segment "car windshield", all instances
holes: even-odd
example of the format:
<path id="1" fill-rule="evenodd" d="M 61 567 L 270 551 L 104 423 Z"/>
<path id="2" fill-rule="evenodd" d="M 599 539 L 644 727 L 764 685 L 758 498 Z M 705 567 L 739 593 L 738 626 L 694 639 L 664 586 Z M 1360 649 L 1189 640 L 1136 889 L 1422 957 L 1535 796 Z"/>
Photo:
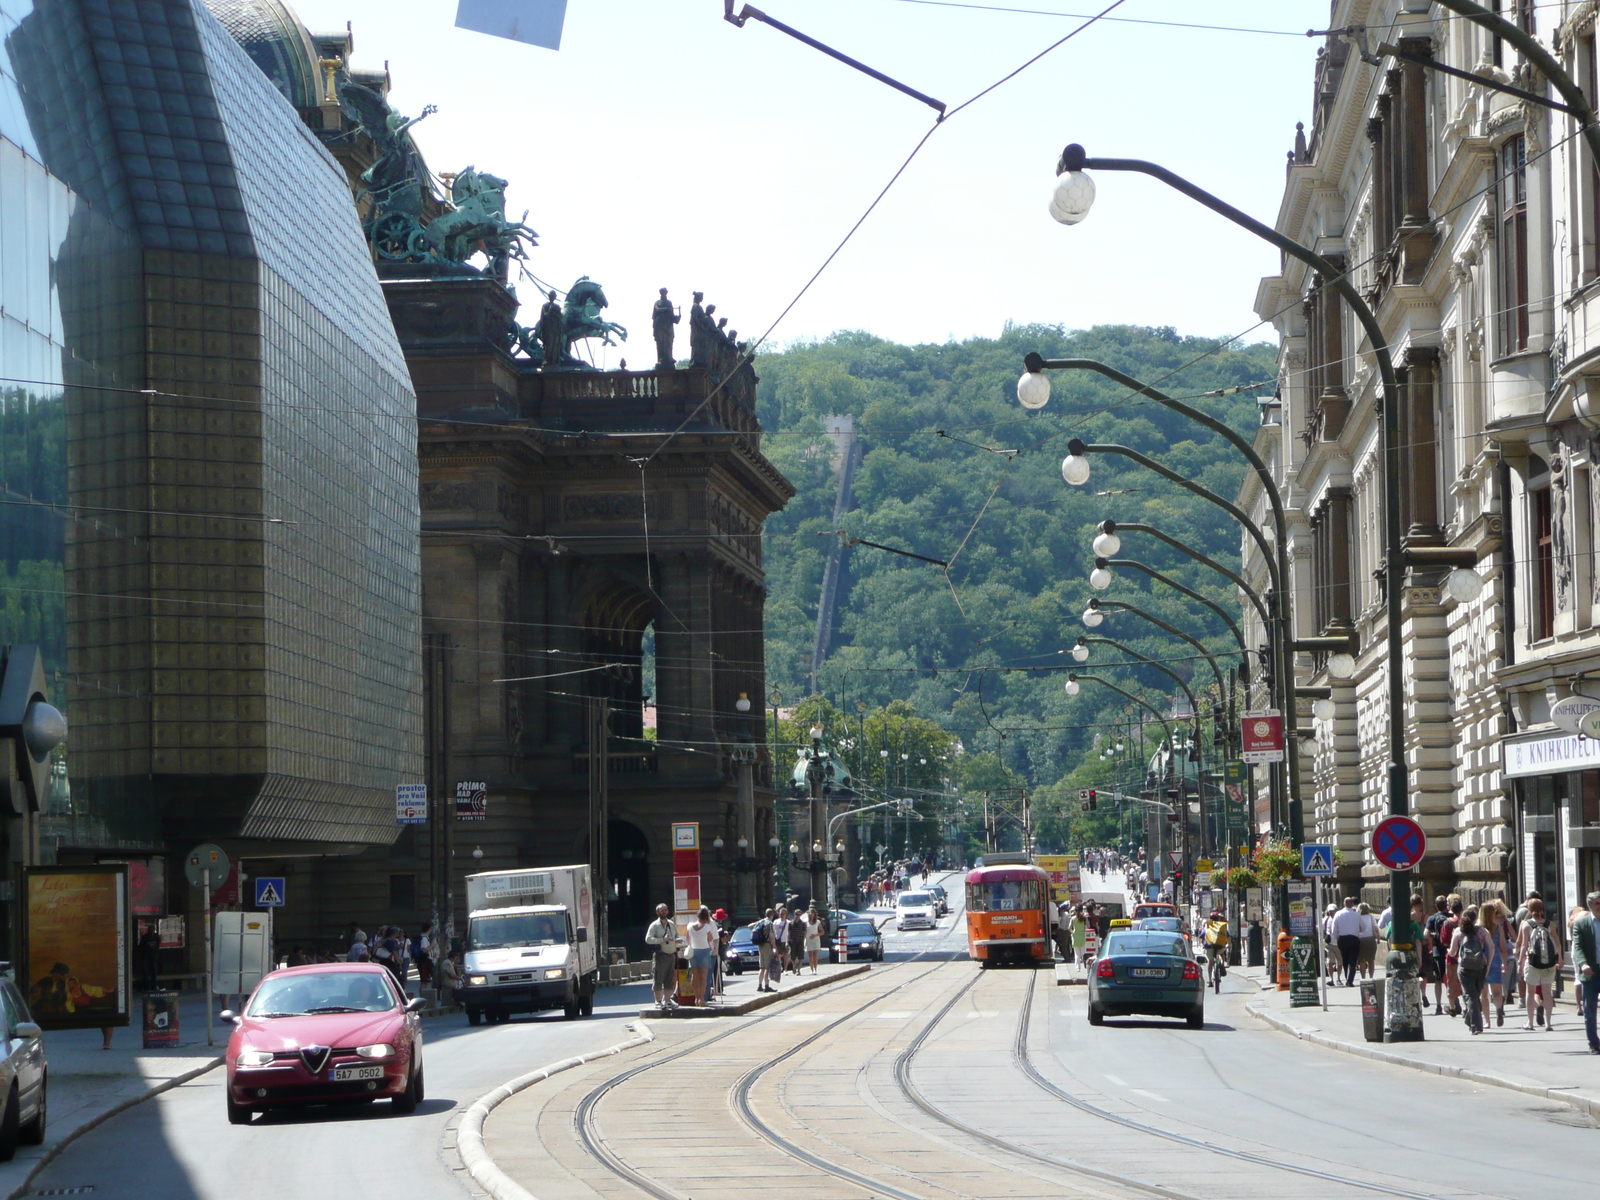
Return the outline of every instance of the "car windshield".
<path id="1" fill-rule="evenodd" d="M 1181 932 L 1181 922 L 1179 918 L 1162 916 L 1142 918 L 1139 923 L 1139 930 L 1146 931 Z"/>
<path id="2" fill-rule="evenodd" d="M 246 1015 L 265 1018 L 341 1012 L 381 1012 L 393 1010 L 397 1005 L 394 993 L 382 975 L 369 971 L 321 971 L 312 973 L 280 975 L 263 980 L 252 997 Z"/>
<path id="3" fill-rule="evenodd" d="M 560 913 L 514 913 L 505 915 L 477 916 L 471 917 L 466 949 L 472 951 L 513 947 L 564 944 L 566 940 L 565 920 Z"/>
<path id="4" fill-rule="evenodd" d="M 876 932 L 874 925 L 866 923 L 853 923 L 846 926 L 847 930 L 848 936 L 855 937 L 863 937 L 870 938 L 874 936 Z"/>
<path id="5" fill-rule="evenodd" d="M 1106 956 L 1124 954 L 1163 955 L 1181 957 L 1188 957 L 1188 952 L 1183 940 L 1164 933 L 1140 931 L 1113 932 L 1107 939 Z"/>
<path id="6" fill-rule="evenodd" d="M 745 944 L 750 944 L 753 940 L 751 926 L 737 928 L 730 937 L 730 945 Z"/>
<path id="7" fill-rule="evenodd" d="M 927 905 L 931 903 L 931 896 L 925 892 L 908 892 L 902 894 L 897 901 L 900 906 L 908 906 Z"/>

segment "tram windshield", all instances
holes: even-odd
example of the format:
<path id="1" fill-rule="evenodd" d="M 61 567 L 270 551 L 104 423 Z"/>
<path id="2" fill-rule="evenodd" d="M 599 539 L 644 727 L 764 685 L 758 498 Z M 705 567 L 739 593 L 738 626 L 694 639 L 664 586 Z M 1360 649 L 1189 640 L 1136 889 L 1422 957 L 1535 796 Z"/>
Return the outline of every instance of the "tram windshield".
<path id="1" fill-rule="evenodd" d="M 1042 882 L 1037 880 L 1018 880 L 1014 881 L 998 881 L 968 885 L 967 907 L 970 912 L 998 912 L 1036 910 L 1043 908 Z"/>

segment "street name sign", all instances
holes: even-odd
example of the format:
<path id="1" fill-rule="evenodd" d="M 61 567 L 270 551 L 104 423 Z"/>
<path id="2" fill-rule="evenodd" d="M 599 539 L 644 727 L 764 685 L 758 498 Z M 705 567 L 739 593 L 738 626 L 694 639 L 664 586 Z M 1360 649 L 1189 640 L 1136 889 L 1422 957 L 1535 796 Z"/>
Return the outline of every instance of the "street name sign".
<path id="1" fill-rule="evenodd" d="M 1407 870 L 1420 862 L 1425 852 L 1426 836 L 1416 821 L 1406 816 L 1391 816 L 1382 821 L 1374 830 L 1372 840 L 1374 856 L 1385 866 L 1392 870 Z"/>
<path id="2" fill-rule="evenodd" d="M 1320 877 L 1331 877 L 1334 873 L 1333 847 L 1328 844 L 1307 843 L 1302 845 L 1302 875 L 1309 878 Z"/>
<path id="3" fill-rule="evenodd" d="M 255 906 L 259 908 L 284 906 L 286 890 L 284 877 L 256 877 L 255 882 Z"/>

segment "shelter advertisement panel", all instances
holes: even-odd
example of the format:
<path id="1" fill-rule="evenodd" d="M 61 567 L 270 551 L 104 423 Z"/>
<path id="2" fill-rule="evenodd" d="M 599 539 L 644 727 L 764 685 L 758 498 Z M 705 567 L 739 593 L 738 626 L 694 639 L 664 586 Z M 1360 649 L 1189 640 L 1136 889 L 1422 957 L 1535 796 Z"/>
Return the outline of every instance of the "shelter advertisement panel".
<path id="1" fill-rule="evenodd" d="M 38 1023 L 45 1030 L 128 1025 L 130 1001 L 128 872 L 125 863 L 94 866 L 26 868 L 25 892 L 23 973 L 29 1004 Z"/>

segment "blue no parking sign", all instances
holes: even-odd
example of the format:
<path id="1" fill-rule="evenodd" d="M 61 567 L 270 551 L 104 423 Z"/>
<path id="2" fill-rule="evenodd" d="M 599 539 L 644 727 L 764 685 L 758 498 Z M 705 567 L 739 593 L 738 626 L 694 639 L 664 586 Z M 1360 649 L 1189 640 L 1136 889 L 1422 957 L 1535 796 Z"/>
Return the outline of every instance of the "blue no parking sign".
<path id="1" fill-rule="evenodd" d="M 276 907 L 283 906 L 285 901 L 285 877 L 256 877 L 255 882 L 255 907 Z"/>

